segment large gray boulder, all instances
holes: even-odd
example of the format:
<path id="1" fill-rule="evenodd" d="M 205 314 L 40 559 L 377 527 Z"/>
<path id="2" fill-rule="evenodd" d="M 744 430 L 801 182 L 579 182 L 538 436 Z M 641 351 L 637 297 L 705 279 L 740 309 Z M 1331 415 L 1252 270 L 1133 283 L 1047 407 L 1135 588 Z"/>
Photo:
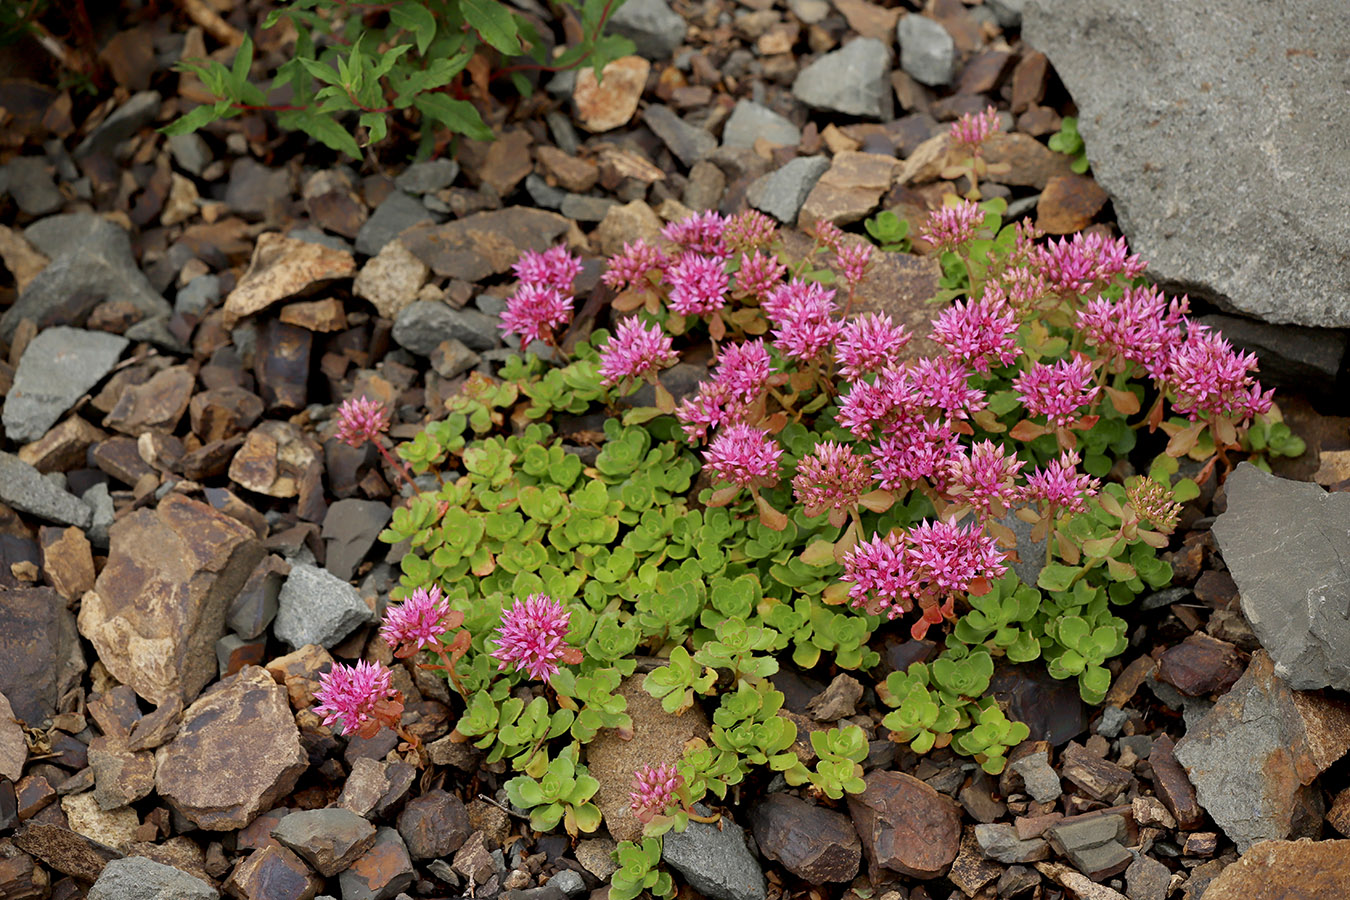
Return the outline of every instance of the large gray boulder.
<path id="1" fill-rule="evenodd" d="M 1110 193 L 1121 226 L 1133 249 L 1149 261 L 1151 274 L 1167 286 L 1211 299 L 1228 308 L 1272 322 L 1325 327 L 1350 327 L 1350 221 L 1338 190 L 1327 187 L 1342 182 L 1350 166 L 1350 104 L 1346 102 L 1345 0 L 1196 0 L 1182 4 L 1166 0 L 1029 0 L 1021 33 L 1031 46 L 1046 53 L 1079 108 L 1079 125 L 1096 180 Z"/>

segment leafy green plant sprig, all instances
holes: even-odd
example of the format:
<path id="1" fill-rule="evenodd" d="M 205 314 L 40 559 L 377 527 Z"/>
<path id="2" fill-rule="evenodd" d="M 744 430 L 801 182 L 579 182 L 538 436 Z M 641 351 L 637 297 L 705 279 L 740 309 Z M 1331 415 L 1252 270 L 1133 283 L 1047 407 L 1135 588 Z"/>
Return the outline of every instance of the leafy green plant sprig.
<path id="1" fill-rule="evenodd" d="M 1077 129 L 1078 119 L 1073 116 L 1067 116 L 1062 119 L 1060 130 L 1050 137 L 1048 144 L 1050 149 L 1072 157 L 1071 170 L 1077 174 L 1084 174 L 1088 171 L 1089 165 L 1084 142 Z"/>

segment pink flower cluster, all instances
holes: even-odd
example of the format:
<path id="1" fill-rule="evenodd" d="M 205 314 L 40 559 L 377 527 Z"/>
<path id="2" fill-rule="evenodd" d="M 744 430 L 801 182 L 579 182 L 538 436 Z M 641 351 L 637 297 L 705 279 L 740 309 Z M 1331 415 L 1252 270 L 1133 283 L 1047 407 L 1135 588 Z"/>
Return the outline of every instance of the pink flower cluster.
<path id="1" fill-rule="evenodd" d="M 527 250 L 512 268 L 519 280 L 517 290 L 507 302 L 500 326 L 505 333 L 518 335 L 523 342 L 550 339 L 556 329 L 568 323 L 572 317 L 574 279 L 581 270 L 581 262 L 561 244 L 541 253 Z"/>
<path id="2" fill-rule="evenodd" d="M 500 625 L 496 631 L 495 648 L 491 653 L 499 662 L 499 671 L 511 668 L 526 672 L 531 678 L 548 682 L 559 669 L 567 650 L 565 642 L 571 616 L 559 602 L 545 595 L 535 594 L 522 601 L 518 599 L 503 613 Z"/>
<path id="3" fill-rule="evenodd" d="M 933 339 L 958 358 L 982 374 L 989 374 L 991 361 L 1001 366 L 1008 366 L 1020 355 L 1016 339 L 1018 328 L 1016 313 L 997 290 L 986 290 L 979 300 L 957 301 L 938 315 L 933 324 Z"/>
<path id="4" fill-rule="evenodd" d="M 1141 275 L 1147 264 L 1137 255 L 1130 254 L 1124 238 L 1111 239 L 1096 232 L 1086 233 L 1080 232 L 1067 239 L 1052 240 L 1039 247 L 1040 272 L 1053 289 L 1065 293 L 1082 295 L 1101 290 L 1119 276 L 1129 280 Z"/>
<path id="5" fill-rule="evenodd" d="M 1021 494 L 1023 500 L 1030 503 L 1045 503 L 1053 516 L 1062 511 L 1081 513 L 1086 511 L 1086 500 L 1096 495 L 1100 484 L 1099 480 L 1077 470 L 1081 457 L 1075 452 L 1070 451 L 1048 461 L 1045 466 L 1037 469 L 1028 476 Z"/>
<path id="6" fill-rule="evenodd" d="M 630 378 L 637 379 L 647 377 L 672 364 L 678 359 L 678 355 L 673 349 L 671 338 L 656 324 L 646 325 L 638 317 L 630 317 L 620 321 L 616 326 L 615 333 L 600 349 L 600 370 L 603 385 L 613 385 Z"/>
<path id="7" fill-rule="evenodd" d="M 639 822 L 646 823 L 651 821 L 654 817 L 665 814 L 670 807 L 678 802 L 677 795 L 684 783 L 683 778 L 673 765 L 662 764 L 655 766 L 645 764 L 634 771 L 633 786 L 630 794 L 632 811 Z"/>
<path id="8" fill-rule="evenodd" d="M 1091 360 L 1080 354 L 1069 360 L 1060 360 L 1052 364 L 1034 363 L 1012 382 L 1028 414 L 1034 416 L 1044 415 L 1052 426 L 1066 427 L 1073 423 L 1082 410 L 1095 402 L 1102 389 L 1094 384 L 1095 370 Z"/>
<path id="9" fill-rule="evenodd" d="M 377 442 L 379 435 L 387 431 L 389 426 L 389 412 L 383 404 L 363 396 L 349 398 L 340 405 L 338 412 L 338 425 L 335 435 L 339 440 L 354 448 L 359 448 L 368 442 Z"/>
<path id="10" fill-rule="evenodd" d="M 944 205 L 931 211 L 920 232 L 922 238 L 941 250 L 948 251 L 953 250 L 973 239 L 982 225 L 986 214 L 974 201 L 962 200 L 952 205 Z"/>
<path id="11" fill-rule="evenodd" d="M 320 675 L 320 686 L 314 695 L 319 704 L 313 710 L 323 717 L 322 721 L 325 726 L 341 721 L 341 734 L 348 735 L 356 733 L 371 724 L 383 720 L 381 706 L 397 693 L 392 686 L 392 672 L 380 663 L 359 660 L 353 667 L 338 662 L 326 673 Z"/>
<path id="12" fill-rule="evenodd" d="M 721 480 L 743 487 L 758 487 L 771 485 L 777 482 L 779 475 L 779 461 L 783 452 L 781 446 L 765 430 L 741 423 L 728 425 L 714 437 L 705 453 L 705 463 L 708 469 Z"/>
<path id="13" fill-rule="evenodd" d="M 862 496 L 872 489 L 873 479 L 869 464 L 865 458 L 855 455 L 852 446 L 826 441 L 815 445 L 810 454 L 800 459 L 793 482 L 794 495 L 806 508 L 807 516 L 815 516 L 831 510 L 842 511 L 854 506 Z"/>
<path id="14" fill-rule="evenodd" d="M 986 139 L 1001 129 L 1001 124 L 995 107 L 990 106 L 979 113 L 965 113 L 951 127 L 949 132 L 950 138 L 954 143 L 972 153 L 977 153 Z"/>
<path id="15" fill-rule="evenodd" d="M 451 612 L 437 584 L 429 588 L 418 588 L 401 604 L 387 608 L 380 631 L 381 636 L 389 646 L 397 651 L 401 647 L 420 649 L 439 647 L 441 637 L 450 629 L 446 619 Z"/>

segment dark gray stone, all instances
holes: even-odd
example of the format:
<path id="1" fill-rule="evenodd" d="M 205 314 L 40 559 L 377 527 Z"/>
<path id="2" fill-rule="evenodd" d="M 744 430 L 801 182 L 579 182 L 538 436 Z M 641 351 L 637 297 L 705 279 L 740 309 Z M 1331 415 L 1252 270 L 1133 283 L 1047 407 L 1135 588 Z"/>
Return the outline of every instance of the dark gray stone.
<path id="1" fill-rule="evenodd" d="M 153 91 L 145 91 L 136 94 L 99 124 L 74 151 L 74 156 L 78 159 L 94 154 L 101 153 L 111 156 L 118 145 L 151 123 L 160 110 L 162 99 L 160 93 Z"/>
<path id="2" fill-rule="evenodd" d="M 64 599 L 52 589 L 43 587 L 5 591 L 0 606 L 0 658 L 7 661 L 0 669 L 0 691 L 9 701 L 15 716 L 33 728 L 40 728 L 44 719 L 54 714 L 60 697 L 79 683 L 85 666 L 74 614 L 68 610 Z"/>
<path id="3" fill-rule="evenodd" d="M 610 209 L 619 204 L 614 199 L 568 193 L 564 197 L 559 210 L 561 214 L 579 222 L 588 223 L 597 223 L 603 220 Z"/>
<path id="4" fill-rule="evenodd" d="M 93 332 L 66 327 L 53 327 L 40 332 L 27 347 L 14 376 L 13 386 L 4 401 L 3 420 L 6 436 L 18 443 L 29 443 L 42 437 L 81 396 L 92 388 L 110 371 L 129 342 L 123 337 L 102 332 Z"/>
<path id="5" fill-rule="evenodd" d="M 317 644 L 326 648 L 334 646 L 359 626 L 373 620 L 373 613 L 353 586 L 324 569 L 300 563 L 293 563 L 290 574 L 278 597 L 278 611 L 273 624 L 273 633 L 280 639 L 297 648 L 309 644 Z"/>
<path id="6" fill-rule="evenodd" d="M 1137 855 L 1125 871 L 1126 887 L 1126 894 L 1129 900 L 1166 900 L 1172 872 L 1162 863 L 1145 855 Z"/>
<path id="7" fill-rule="evenodd" d="M 397 188 L 410 194 L 418 196 L 439 191 L 450 186 L 458 175 L 460 170 L 458 163 L 450 159 L 440 158 L 414 164 L 394 179 Z"/>
<path id="8" fill-rule="evenodd" d="M 179 289 L 175 297 L 174 306 L 175 313 L 200 317 L 219 302 L 221 294 L 220 278 L 212 273 L 196 277 Z"/>
<path id="9" fill-rule="evenodd" d="M 875 38 L 857 38 L 838 50 L 825 54 L 802 70 L 792 85 L 793 97 L 814 108 L 855 116 L 886 120 L 892 118 L 893 96 L 889 78 L 891 67 L 890 53 L 885 44 Z"/>
<path id="10" fill-rule="evenodd" d="M 1058 775 L 1050 764 L 1043 753 L 1033 753 L 1010 764 L 1011 770 L 1023 778 L 1027 793 L 1038 802 L 1052 802 L 1062 795 L 1062 786 Z"/>
<path id="11" fill-rule="evenodd" d="M 1239 589 L 1242 610 L 1261 643 L 1275 661 L 1275 673 L 1299 691 L 1327 687 L 1350 691 L 1350 576 L 1346 561 L 1350 558 L 1350 493 L 1328 493 L 1316 484 L 1282 479 L 1246 463 L 1239 465 L 1226 482 L 1227 510 L 1214 522 L 1213 531 L 1227 565 Z"/>
<path id="12" fill-rule="evenodd" d="M 1013 569 L 1023 583 L 1034 586 L 1037 582 L 1039 575 L 1045 564 L 1046 540 L 1032 541 L 1033 526 L 1010 513 L 999 520 L 1000 524 L 1010 529 L 1016 537 L 1017 543 L 1018 561 L 1011 563 Z"/>
<path id="13" fill-rule="evenodd" d="M 912 12 L 901 17 L 897 24 L 897 38 L 900 49 L 900 67 L 916 81 L 929 86 L 943 86 L 950 83 L 955 73 L 957 52 L 954 40 L 946 29 L 937 21 L 917 13 Z"/>
<path id="14" fill-rule="evenodd" d="M 683 18 L 674 12 L 664 0 L 628 0 L 612 14 L 608 24 L 608 31 L 626 37 L 633 41 L 639 54 L 651 60 L 665 60 L 683 42 L 686 30 L 686 24 Z"/>
<path id="15" fill-rule="evenodd" d="M 190 174 L 199 176 L 213 158 L 209 148 L 204 139 L 197 133 L 170 136 L 168 140 L 168 145 L 173 158 L 179 167 Z"/>
<path id="16" fill-rule="evenodd" d="M 76 497 L 44 477 L 33 467 L 12 454 L 0 452 L 0 500 L 18 510 L 52 522 L 86 528 L 92 524 L 92 510 Z"/>
<path id="17" fill-rule="evenodd" d="M 399 311 L 392 330 L 392 336 L 399 345 L 420 356 L 429 356 L 442 341 L 456 339 L 476 351 L 488 350 L 496 346 L 500 331 L 494 318 L 474 309 L 456 309 L 440 301 L 418 301 Z"/>
<path id="18" fill-rule="evenodd" d="M 1046 859 L 1049 854 L 1048 844 L 1043 839 L 1037 838 L 1026 840 L 1019 839 L 1014 826 L 1004 823 L 975 825 L 975 836 L 982 853 L 988 858 L 1008 864 L 1031 862 Z"/>
<path id="19" fill-rule="evenodd" d="M 276 219 L 291 194 L 294 185 L 291 170 L 281 167 L 268 167 L 248 157 L 242 157 L 232 162 L 224 199 L 225 203 L 234 211 L 246 217 Z"/>
<path id="20" fill-rule="evenodd" d="M 752 147 L 757 139 L 761 137 L 772 143 L 787 146 L 796 146 L 801 140 L 801 130 L 785 117 L 754 101 L 742 99 L 735 106 L 723 129 L 722 143 L 723 147 Z"/>
<path id="21" fill-rule="evenodd" d="M 344 870 L 374 844 L 376 837 L 376 827 L 359 814 L 346 809 L 334 807 L 322 809 L 297 811 L 284 816 L 271 832 L 273 838 L 305 859 L 324 877 L 331 877 Z"/>
<path id="22" fill-rule="evenodd" d="M 1279 326 L 1232 316 L 1217 314 L 1198 317 L 1193 320 L 1220 332 L 1237 350 L 1254 353 L 1259 359 L 1260 380 L 1264 388 L 1286 388 L 1297 391 L 1333 396 L 1337 388 L 1337 379 L 1350 345 L 1350 336 L 1345 332 L 1285 325 Z"/>
<path id="23" fill-rule="evenodd" d="M 1323 327 L 1350 327 L 1350 223 L 1337 192 L 1325 190 L 1350 170 L 1350 104 L 1345 103 L 1345 4 L 1340 0 L 1244 0 L 1174 3 L 1167 0 L 1034 0 L 1026 6 L 1022 37 L 1047 55 L 1079 108 L 1079 123 L 1096 181 L 1108 192 L 1131 248 L 1149 262 L 1149 274 L 1166 286 L 1212 299 L 1229 308 L 1271 322 Z M 1218 173 L 1231 190 L 1196 191 L 1196 184 Z M 1244 111 L 1256 108 L 1269 112 L 1254 119 Z"/>
<path id="24" fill-rule="evenodd" d="M 556 210 L 560 207 L 568 195 L 565 191 L 550 185 L 539 175 L 532 173 L 526 177 L 524 185 L 527 192 L 535 204 L 543 208 Z"/>
<path id="25" fill-rule="evenodd" d="M 817 181 L 830 167 L 830 160 L 826 156 L 797 157 L 776 170 L 755 180 L 747 189 L 746 198 L 749 205 L 789 225 L 794 223 L 802 205 Z"/>
<path id="26" fill-rule="evenodd" d="M 435 218 L 419 200 L 399 190 L 393 190 L 374 211 L 357 233 L 355 248 L 357 252 L 369 256 L 376 256 L 382 248 L 407 228 L 422 222 L 436 222 Z"/>
<path id="27" fill-rule="evenodd" d="M 323 522 L 322 536 L 326 543 L 325 567 L 333 574 L 344 581 L 350 580 L 391 517 L 390 507 L 386 502 L 354 499 L 344 499 L 335 502 L 329 508 Z"/>
<path id="28" fill-rule="evenodd" d="M 664 105 L 655 104 L 648 107 L 643 114 L 643 121 L 667 146 L 671 151 L 686 167 L 690 167 L 710 154 L 717 146 L 717 139 L 704 128 L 690 124 Z"/>
<path id="29" fill-rule="evenodd" d="M 1004 28 L 1015 28 L 1021 26 L 1023 13 L 1027 0 L 986 0 L 985 5 L 994 15 L 999 25 Z"/>
<path id="30" fill-rule="evenodd" d="M 89 900 L 219 900 L 219 893 L 207 883 L 177 868 L 137 856 L 109 861 L 87 894 Z"/>
<path id="31" fill-rule="evenodd" d="M 692 888 L 713 900 L 765 900 L 767 889 L 763 873 L 757 860 L 748 850 L 742 828 L 724 814 L 716 824 L 691 822 L 683 833 L 669 832 L 664 838 L 662 859 L 680 873 Z M 695 807 L 702 814 L 707 815 L 705 810 Z"/>
<path id="32" fill-rule="evenodd" d="M 22 212 L 31 216 L 44 216 L 59 210 L 65 200 L 55 184 L 46 159 L 38 156 L 13 158 L 4 168 L 9 193 Z"/>

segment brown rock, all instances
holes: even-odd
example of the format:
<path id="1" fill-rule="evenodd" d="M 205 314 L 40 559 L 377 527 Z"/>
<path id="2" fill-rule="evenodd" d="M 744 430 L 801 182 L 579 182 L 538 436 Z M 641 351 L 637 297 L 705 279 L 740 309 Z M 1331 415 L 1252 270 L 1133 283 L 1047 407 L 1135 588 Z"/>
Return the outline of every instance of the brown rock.
<path id="1" fill-rule="evenodd" d="M 30 855 L 11 849 L 10 854 L 0 858 L 0 896 L 8 900 L 46 900 L 51 894 L 51 878 L 45 869 L 38 865 Z"/>
<path id="2" fill-rule="evenodd" d="M 92 592 L 85 595 L 79 617 L 80 632 L 93 643 L 109 672 L 150 702 L 161 705 L 173 695 L 191 701 L 216 674 L 214 643 L 222 635 L 227 607 L 264 553 L 252 532 L 232 518 L 179 494 L 168 494 L 155 510 L 140 509 L 119 520 L 110 530 L 110 557 Z"/>
<path id="3" fill-rule="evenodd" d="M 127 745 L 130 750 L 149 750 L 157 748 L 169 740 L 177 733 L 183 713 L 183 700 L 175 695 L 138 721 L 128 737 Z"/>
<path id="4" fill-rule="evenodd" d="M 202 391 L 194 396 L 188 406 L 192 431 L 205 443 L 224 440 L 244 432 L 251 427 L 264 412 L 264 404 L 257 395 L 237 387 L 230 386 Z"/>
<path id="5" fill-rule="evenodd" d="M 74 615 L 68 610 L 65 601 L 52 588 L 15 588 L 4 592 L 0 606 L 0 659 L 6 662 L 0 666 L 0 691 L 8 700 L 15 717 L 35 728 L 55 712 L 58 699 L 78 683 L 85 666 Z"/>
<path id="6" fill-rule="evenodd" d="M 680 715 L 666 713 L 661 703 L 640 687 L 645 675 L 633 675 L 621 683 L 618 693 L 626 698 L 633 725 L 631 740 L 611 729 L 602 730 L 587 747 L 588 770 L 601 784 L 593 800 L 601 811 L 610 834 L 618 841 L 640 839 L 642 826 L 632 814 L 630 793 L 634 771 L 644 764 L 672 764 L 680 758 L 686 743 L 696 739 L 706 740 L 710 734 L 707 719 L 697 705 Z"/>
<path id="7" fill-rule="evenodd" d="M 323 885 L 322 879 L 318 878 L 300 858 L 286 848 L 274 844 L 254 851 L 237 863 L 225 885 L 226 893 L 240 900 L 313 900 Z"/>
<path id="8" fill-rule="evenodd" d="M 336 875 L 369 850 L 376 840 L 376 828 L 361 816 L 343 808 L 295 811 L 281 819 L 272 830 L 271 835 L 284 846 L 300 855 L 325 877 Z"/>
<path id="9" fill-rule="evenodd" d="M 635 200 L 627 204 L 611 207 L 593 234 L 599 252 L 603 255 L 610 256 L 621 252 L 624 244 L 641 239 L 653 242 L 660 234 L 663 222 L 644 200 Z"/>
<path id="10" fill-rule="evenodd" d="M 40 472 L 64 471 L 85 466 L 87 450 L 90 446 L 107 437 L 106 433 L 80 416 L 75 415 L 54 426 L 41 438 L 20 448 L 17 455 Z"/>
<path id="11" fill-rule="evenodd" d="M 77 528 L 61 528 L 44 526 L 40 532 L 43 555 L 43 571 L 46 579 L 58 593 L 68 601 L 77 599 L 94 586 L 95 572 L 91 546 L 83 531 Z"/>
<path id="12" fill-rule="evenodd" d="M 947 875 L 948 879 L 954 884 L 968 897 L 974 897 L 987 885 L 999 878 L 1005 870 L 1003 866 L 986 859 L 975 837 L 974 829 L 968 826 L 962 839 L 960 850 Z"/>
<path id="13" fill-rule="evenodd" d="M 193 481 L 200 482 L 207 479 L 223 477 L 226 473 L 229 463 L 244 443 L 243 436 L 236 436 L 226 440 L 213 441 L 184 455 L 182 462 L 182 475 Z"/>
<path id="14" fill-rule="evenodd" d="M 243 445 L 230 463 L 229 476 L 232 481 L 249 490 L 270 496 L 282 498 L 295 497 L 300 491 L 301 482 L 310 467 L 319 464 L 319 451 L 303 434 L 298 427 L 289 422 L 272 420 L 264 422 L 248 434 Z"/>
<path id="15" fill-rule="evenodd" d="M 1254 844 L 1237 862 L 1226 867 L 1204 890 L 1204 900 L 1328 900 L 1333 897 L 1344 897 L 1350 889 L 1350 840 L 1327 841 L 1265 841 Z"/>
<path id="16" fill-rule="evenodd" d="M 369 850 L 339 875 L 342 897 L 391 898 L 412 885 L 414 872 L 406 847 L 396 830 L 382 826 L 377 832 L 375 841 Z"/>
<path id="17" fill-rule="evenodd" d="M 998 85 L 1013 54 L 1005 50 L 990 49 L 977 54 L 963 69 L 959 80 L 958 91 L 965 94 L 982 94 L 991 90 Z M 980 98 L 980 102 L 984 104 L 984 98 Z"/>
<path id="18" fill-rule="evenodd" d="M 131 436 L 138 436 L 146 432 L 169 434 L 175 430 L 190 401 L 195 381 L 194 372 L 185 366 L 174 366 L 158 372 L 143 384 L 127 388 L 104 421 L 103 425 Z"/>
<path id="19" fill-rule="evenodd" d="M 262 668 L 248 667 L 224 680 L 188 708 L 177 737 L 157 751 L 157 789 L 174 807 L 196 825 L 207 830 L 230 830 L 242 827 L 289 792 L 308 765 L 308 758 L 300 744 L 299 735 L 283 690 Z"/>
<path id="20" fill-rule="evenodd" d="M 333 659 L 326 649 L 316 644 L 308 644 L 290 653 L 277 658 L 268 663 L 265 668 L 275 681 L 286 688 L 292 706 L 297 710 L 309 708 L 314 702 L 314 692 L 320 687 L 320 676 L 331 668 Z"/>
<path id="21" fill-rule="evenodd" d="M 44 775 L 29 774 L 21 779 L 16 786 L 16 794 L 17 814 L 20 821 L 29 819 L 55 800 L 57 795 L 55 790 Z"/>
<path id="22" fill-rule="evenodd" d="M 1010 171 L 995 177 L 998 182 L 1006 185 L 1030 187 L 1043 190 L 1054 176 L 1072 176 L 1070 156 L 1052 151 L 1045 145 L 1028 135 L 1014 132 L 993 134 L 985 143 L 985 156 L 991 167 L 1006 164 L 1010 167 Z"/>
<path id="23" fill-rule="evenodd" d="M 752 818 L 752 830 L 761 853 L 768 858 L 778 862 L 795 875 L 812 884 L 850 881 L 857 875 L 861 859 L 861 843 L 851 821 L 843 814 L 814 805 L 789 794 L 774 793 L 755 807 Z"/>
<path id="24" fill-rule="evenodd" d="M 413 768 L 404 764 L 393 764 L 380 760 L 361 757 L 351 761 L 351 771 L 337 801 L 338 806 L 364 816 L 378 814 L 401 798 L 411 781 L 406 770 Z"/>
<path id="25" fill-rule="evenodd" d="M 323 168 L 305 181 L 302 193 L 306 209 L 312 219 L 324 229 L 341 235 L 349 239 L 355 239 L 361 227 L 368 218 L 369 213 L 349 175 L 341 169 Z"/>
<path id="26" fill-rule="evenodd" d="M 865 37 L 870 37 L 880 41 L 889 46 L 895 42 L 896 26 L 901 10 L 897 8 L 885 8 L 863 0 L 833 0 L 833 4 L 844 16 L 852 30 Z"/>
<path id="27" fill-rule="evenodd" d="M 0 259 L 13 277 L 17 291 L 22 293 L 29 283 L 48 265 L 49 259 L 28 242 L 19 232 L 5 225 L 0 225 Z"/>
<path id="28" fill-rule="evenodd" d="M 508 272 L 524 250 L 544 251 L 567 232 L 572 223 L 556 213 L 523 207 L 508 207 L 501 210 L 480 213 L 440 225 L 425 223 L 413 226 L 399 236 L 400 241 L 439 276 L 460 278 L 466 281 L 479 281 L 489 276 Z"/>
<path id="29" fill-rule="evenodd" d="M 155 756 L 147 751 L 131 751 L 123 740 L 98 735 L 89 744 L 88 758 L 95 780 L 94 796 L 101 809 L 110 810 L 125 806 L 149 795 L 154 787 Z"/>
<path id="30" fill-rule="evenodd" d="M 1327 822 L 1341 834 L 1350 837 L 1350 787 L 1342 790 L 1335 796 L 1326 816 Z"/>
<path id="31" fill-rule="evenodd" d="M 827 689 L 809 701 L 806 707 L 818 722 L 832 722 L 854 715 L 858 701 L 862 698 L 863 686 L 860 682 L 846 674 L 839 673 L 831 682 Z"/>
<path id="32" fill-rule="evenodd" d="M 1095 882 L 1087 876 L 1066 865 L 1048 862 L 1035 863 L 1035 867 L 1040 873 L 1063 887 L 1077 900 L 1129 900 L 1125 895 L 1109 887 Z"/>
<path id="33" fill-rule="evenodd" d="M 1171 684 L 1187 696 L 1198 696 L 1225 692 L 1238 680 L 1244 669 L 1242 656 L 1234 645 L 1202 633 L 1193 633 L 1180 644 L 1170 648 L 1160 657 L 1157 676 L 1161 681 Z"/>
<path id="34" fill-rule="evenodd" d="M 1235 581 L 1230 573 L 1225 571 L 1208 570 L 1201 574 L 1193 588 L 1196 599 L 1213 609 L 1235 609 L 1239 599 L 1239 593 Z"/>
<path id="35" fill-rule="evenodd" d="M 1158 796 L 1182 829 L 1191 830 L 1198 827 L 1203 819 L 1203 812 L 1199 805 L 1194 787 L 1173 753 L 1174 745 L 1170 737 L 1164 734 L 1155 740 L 1149 758 L 1150 767 L 1153 772 L 1154 787 Z"/>
<path id="36" fill-rule="evenodd" d="M 27 760 L 27 745 L 23 731 L 8 700 L 3 693 L 0 693 L 0 777 L 16 782 L 20 780 L 24 765 Z"/>
<path id="37" fill-rule="evenodd" d="M 1059 235 L 1070 234 L 1086 228 L 1110 197 L 1090 176 L 1073 174 L 1050 177 L 1037 204 L 1036 226 L 1049 234 Z"/>
<path id="38" fill-rule="evenodd" d="M 594 187 L 599 176 L 598 166 L 593 162 L 572 156 L 555 147 L 544 145 L 535 148 L 535 156 L 546 179 L 564 189 L 576 193 L 585 193 Z"/>
<path id="39" fill-rule="evenodd" d="M 146 475 L 153 474 L 154 469 L 141 457 L 136 439 L 123 435 L 116 435 L 95 445 L 91 455 L 92 461 L 100 470 L 126 484 L 134 486 Z"/>
<path id="40" fill-rule="evenodd" d="M 258 312 L 278 301 L 303 294 L 336 279 L 351 277 L 355 272 L 355 262 L 351 253 L 270 232 L 258 237 L 249 268 L 226 300 L 224 307 L 225 325 L 230 327 L 241 318 Z"/>
<path id="41" fill-rule="evenodd" d="M 454 856 L 452 863 L 453 870 L 471 883 L 480 884 L 492 878 L 495 873 L 495 864 L 482 833 L 478 832 L 470 837 Z"/>
<path id="42" fill-rule="evenodd" d="M 603 68 L 600 79 L 589 66 L 578 71 L 573 95 L 579 123 L 587 130 L 596 133 L 612 130 L 628 123 L 636 112 L 638 103 L 643 92 L 651 66 L 647 60 L 638 56 L 627 56 L 612 61 Z"/>
<path id="43" fill-rule="evenodd" d="M 92 792 L 67 795 L 61 799 L 61 807 L 72 830 L 92 840 L 105 845 L 120 848 L 128 842 L 135 840 L 140 821 L 135 810 L 127 806 L 111 809 L 102 808 Z"/>
<path id="44" fill-rule="evenodd" d="M 822 175 L 806 198 L 798 217 L 799 228 L 808 229 L 822 219 L 841 225 L 858 221 L 876 209 L 885 193 L 889 190 L 902 163 L 894 157 L 870 153 L 845 151 L 835 155 L 830 168 Z"/>
<path id="45" fill-rule="evenodd" d="M 1075 742 L 1070 742 L 1063 751 L 1061 774 L 1091 798 L 1110 804 L 1134 782 L 1132 774 L 1119 766 L 1097 757 Z"/>
<path id="46" fill-rule="evenodd" d="M 397 827 L 413 859 L 426 859 L 449 856 L 459 849 L 471 833 L 467 812 L 459 797 L 442 790 L 433 790 L 409 801 L 397 818 Z"/>
<path id="47" fill-rule="evenodd" d="M 533 169 L 530 150 L 532 142 L 528 132 L 523 129 L 517 128 L 505 131 L 490 143 L 476 173 L 480 180 L 491 186 L 501 197 L 508 196 Z"/>
<path id="48" fill-rule="evenodd" d="M 348 326 L 345 310 L 342 301 L 334 297 L 324 299 L 296 302 L 287 304 L 281 308 L 279 318 L 281 322 L 299 327 L 313 332 L 328 333 L 345 330 Z"/>
<path id="49" fill-rule="evenodd" d="M 14 835 L 14 844 L 20 849 L 38 859 L 51 868 L 66 875 L 70 875 L 89 883 L 96 881 L 103 868 L 109 861 L 124 857 L 120 851 L 90 839 L 66 827 L 33 822 L 26 825 Z"/>
<path id="50" fill-rule="evenodd" d="M 959 807 L 951 800 L 917 778 L 895 771 L 874 771 L 865 776 L 867 787 L 863 794 L 847 796 L 849 809 L 872 869 L 886 868 L 917 879 L 935 879 L 946 873 L 958 854 L 962 835 Z"/>
<path id="51" fill-rule="evenodd" d="M 308 382 L 313 335 L 309 330 L 272 319 L 259 336 L 255 357 L 255 371 L 261 396 L 269 411 L 289 412 L 303 408 L 308 399 Z"/>
<path id="52" fill-rule="evenodd" d="M 1026 53 L 1019 61 L 1013 71 L 1011 109 L 1014 114 L 1021 114 L 1033 106 L 1040 104 L 1044 98 L 1047 86 L 1049 66 L 1047 57 L 1042 52 L 1032 50 Z"/>
<path id="53" fill-rule="evenodd" d="M 426 263 L 418 258 L 399 240 L 395 239 L 384 245 L 377 256 L 370 259 L 356 276 L 353 285 L 353 294 L 369 301 L 383 318 L 393 320 L 401 310 L 415 302 L 422 287 L 426 283 L 430 270 Z"/>

